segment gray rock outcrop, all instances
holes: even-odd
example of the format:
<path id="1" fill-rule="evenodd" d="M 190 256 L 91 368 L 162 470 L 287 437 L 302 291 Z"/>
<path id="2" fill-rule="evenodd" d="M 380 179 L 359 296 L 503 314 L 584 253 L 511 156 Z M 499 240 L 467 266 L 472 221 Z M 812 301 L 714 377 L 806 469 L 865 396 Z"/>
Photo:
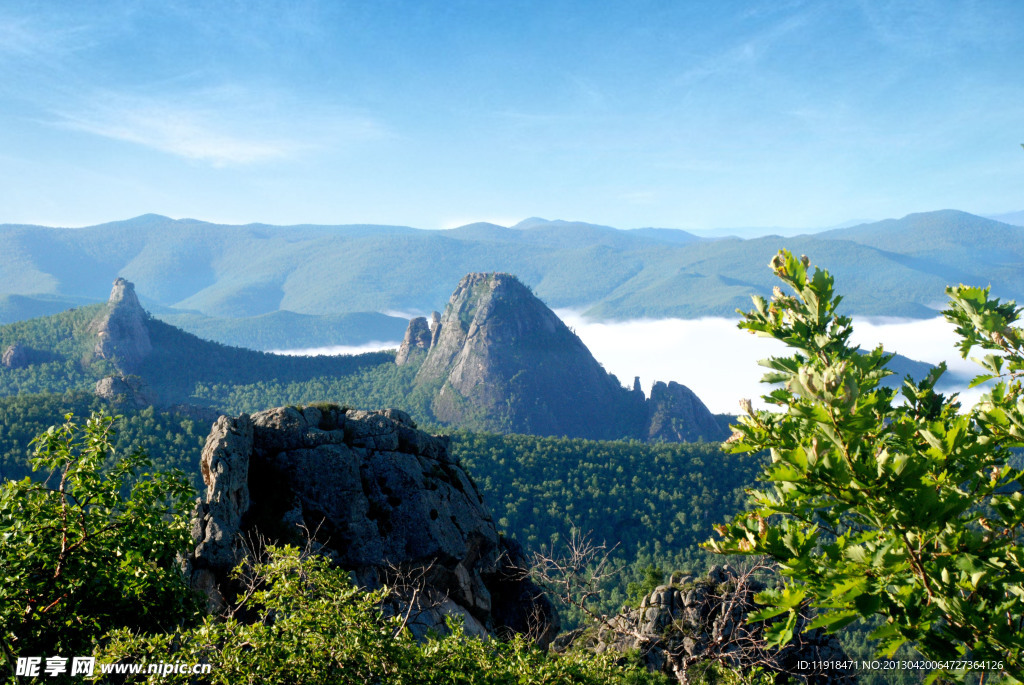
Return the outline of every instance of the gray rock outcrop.
<path id="1" fill-rule="evenodd" d="M 102 399 L 120 406 L 125 406 L 138 409 L 154 404 L 154 396 L 145 381 L 137 376 L 110 376 L 100 379 L 95 385 L 94 394 Z"/>
<path id="2" fill-rule="evenodd" d="M 432 411 L 438 420 L 455 424 L 469 424 L 496 431 L 597 438 L 620 438 L 633 432 L 637 417 L 642 415 L 642 406 L 630 401 L 631 394 L 595 360 L 581 340 L 523 284 L 508 273 L 474 273 L 462 278 L 434 329 L 430 348 L 416 376 L 416 383 L 433 389 Z"/>
<path id="3" fill-rule="evenodd" d="M 135 293 L 133 284 L 119 277 L 114 282 L 106 308 L 89 326 L 89 331 L 98 337 L 93 353 L 98 357 L 112 362 L 122 374 L 128 374 L 136 371 L 144 358 L 152 351 L 152 347 L 146 323 L 148 316 L 142 307 Z"/>
<path id="4" fill-rule="evenodd" d="M 658 381 L 653 386 L 647 404 L 648 417 L 646 438 L 651 441 L 680 442 L 690 442 L 702 439 L 709 440 L 724 439 L 726 431 L 695 393 L 685 386 L 674 382 L 665 383 Z"/>
<path id="5" fill-rule="evenodd" d="M 422 360 L 426 355 L 431 343 L 431 330 L 428 325 L 425 317 L 417 317 L 410 320 L 403 340 L 395 358 L 395 363 L 400 366 L 408 363 Z"/>
<path id="6" fill-rule="evenodd" d="M 422 317 L 411 320 L 395 362 L 401 365 L 420 363 L 414 383 L 431 394 L 431 412 L 441 422 L 499 432 L 606 439 L 630 438 L 660 441 L 724 440 L 729 433 L 693 392 L 678 383 L 655 383 L 650 399 L 646 399 L 636 378 L 631 389 L 623 388 L 616 377 L 606 372 L 575 333 L 513 275 L 501 273 L 473 273 L 461 279 L 442 315 L 434 311 L 430 324 Z"/>
<path id="7" fill-rule="evenodd" d="M 0 360 L 0 364 L 7 368 L 18 369 L 27 367 L 31 362 L 31 351 L 26 346 L 19 344 L 11 344 L 4 352 Z"/>
<path id="8" fill-rule="evenodd" d="M 257 537 L 292 543 L 309 533 L 321 552 L 352 573 L 361 586 L 372 588 L 387 582 L 394 569 L 419 569 L 432 602 L 409 625 L 420 636 L 428 629 L 444 629 L 444 615 L 461 615 L 468 633 L 492 635 L 529 632 L 546 645 L 559 630 L 558 614 L 542 592 L 517 569 L 527 566 L 521 547 L 499 535 L 478 490 L 463 469 L 448 456 L 447 439 L 422 433 L 405 413 L 395 410 L 368 412 L 329 407 L 276 408 L 235 418 L 221 416 L 215 423 L 202 452 L 201 469 L 206 491 L 194 514 L 192 533 L 196 546 L 187 563 L 193 587 L 205 591 L 212 609 L 231 603 L 235 590 L 227 574 L 247 553 L 239 540 Z"/>
<path id="9" fill-rule="evenodd" d="M 752 575 L 740 573 L 726 565 L 713 567 L 705 577 L 674 576 L 669 584 L 660 586 L 642 599 L 639 608 L 626 610 L 599 628 L 566 634 L 555 641 L 555 647 L 561 649 L 577 641 L 599 652 L 639 650 L 648 668 L 674 677 L 680 682 L 687 682 L 685 674 L 694 667 L 717 661 L 731 668 L 744 669 L 757 665 L 774 672 L 798 676 L 801 681 L 809 683 L 854 683 L 852 675 L 834 669 L 814 670 L 813 663 L 845 661 L 847 657 L 837 638 L 818 630 L 796 635 L 791 643 L 781 650 L 767 648 L 764 641 L 764 622 L 746 623 L 745 616 L 758 607 L 753 596 L 767 587 L 763 582 Z M 810 665 L 801 671 L 800 662 Z M 801 621 L 798 630 L 803 628 L 807 621 Z"/>

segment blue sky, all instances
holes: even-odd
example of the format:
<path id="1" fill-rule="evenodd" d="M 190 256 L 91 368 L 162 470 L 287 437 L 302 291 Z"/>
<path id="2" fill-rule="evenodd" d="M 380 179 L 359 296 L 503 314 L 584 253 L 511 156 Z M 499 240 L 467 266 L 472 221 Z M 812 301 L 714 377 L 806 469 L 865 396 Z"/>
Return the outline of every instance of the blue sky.
<path id="1" fill-rule="evenodd" d="M 878 219 L 943 208 L 993 214 L 1024 209 L 1024 4 L 1013 0 L 974 2 L 644 2 L 475 1 L 417 2 L 164 2 L 5 2 L 0 13 L 0 222 L 80 226 L 151 212 L 228 223 L 377 223 L 439 228 L 480 220 L 509 224 L 530 216 L 587 221 L 622 227 L 830 226 L 852 219 Z"/>

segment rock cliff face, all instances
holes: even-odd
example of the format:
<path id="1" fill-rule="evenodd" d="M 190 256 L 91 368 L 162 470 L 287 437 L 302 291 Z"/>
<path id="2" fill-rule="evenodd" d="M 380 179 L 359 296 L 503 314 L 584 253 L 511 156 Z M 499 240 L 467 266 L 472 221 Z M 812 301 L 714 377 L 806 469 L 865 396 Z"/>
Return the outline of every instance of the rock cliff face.
<path id="1" fill-rule="evenodd" d="M 431 409 L 438 419 L 455 424 L 470 423 L 493 430 L 550 435 L 614 438 L 628 433 L 633 417 L 627 414 L 640 412 L 640 405 L 629 405 L 630 393 L 599 365 L 579 338 L 525 286 L 509 274 L 478 274 L 469 274 L 459 283 L 437 325 L 430 348 L 416 376 L 417 384 L 437 387 Z"/>
<path id="2" fill-rule="evenodd" d="M 126 374 L 135 372 L 145 357 L 152 351 L 152 347 L 146 323 L 148 316 L 142 307 L 135 293 L 133 284 L 120 277 L 114 281 L 106 309 L 89 325 L 89 331 L 98 337 L 94 352 L 97 357 L 111 361 L 121 373 Z"/>
<path id="3" fill-rule="evenodd" d="M 431 331 L 424 316 L 411 319 L 406 332 L 396 356 L 395 363 L 400 366 L 408 363 L 422 360 L 426 355 L 431 343 Z"/>
<path id="4" fill-rule="evenodd" d="M 251 416 L 219 417 L 202 452 L 201 468 L 207 491 L 196 510 L 192 531 L 196 546 L 188 562 L 192 585 L 205 592 L 213 609 L 230 602 L 235 591 L 227 574 L 247 554 L 241 540 L 262 536 L 270 540 L 295 541 L 308 531 L 323 554 L 354 574 L 361 586 L 372 588 L 389 581 L 394 569 L 420 569 L 427 589 L 419 596 L 436 598 L 410 625 L 415 634 L 444 626 L 444 615 L 462 616 L 468 633 L 499 635 L 511 632 L 531 633 L 546 645 L 559 630 L 558 614 L 537 587 L 516 570 L 527 565 L 521 547 L 499 535 L 479 492 L 464 470 L 448 456 L 447 440 L 418 431 L 409 416 L 397 410 L 370 412 L 308 407 L 271 409 Z"/>
<path id="5" fill-rule="evenodd" d="M 447 423 L 497 431 L 603 439 L 630 438 L 671 441 L 725 439 L 725 432 L 697 396 L 677 383 L 656 383 L 650 400 L 646 400 L 637 380 L 630 391 L 596 361 L 581 340 L 523 284 L 507 273 L 466 275 L 454 292 L 442 316 L 435 314 L 429 329 L 425 318 L 412 319 L 396 361 L 401 364 L 421 363 L 415 382 L 431 391 L 433 416 Z"/>
<path id="6" fill-rule="evenodd" d="M 724 438 L 724 430 L 697 395 L 688 388 L 675 382 L 656 382 L 653 386 L 647 405 L 648 412 L 647 439 L 653 441 L 678 442 L 692 442 L 702 438 L 707 439 Z"/>
<path id="7" fill-rule="evenodd" d="M 0 364 L 7 368 L 16 369 L 24 368 L 30 364 L 31 353 L 29 349 L 23 345 L 18 344 L 14 344 L 7 347 L 0 359 Z"/>
<path id="8" fill-rule="evenodd" d="M 116 405 L 140 409 L 154 404 L 154 397 L 148 386 L 143 379 L 137 376 L 110 376 L 97 381 L 94 391 L 95 395 Z"/>

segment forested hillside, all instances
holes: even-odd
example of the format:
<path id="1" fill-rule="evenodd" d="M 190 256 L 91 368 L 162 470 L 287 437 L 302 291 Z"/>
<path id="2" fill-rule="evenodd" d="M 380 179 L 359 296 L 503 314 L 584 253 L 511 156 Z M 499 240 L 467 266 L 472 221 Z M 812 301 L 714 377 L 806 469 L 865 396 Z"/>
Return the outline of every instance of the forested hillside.
<path id="1" fill-rule="evenodd" d="M 677 568 L 702 568 L 707 557 L 696 545 L 710 536 L 712 526 L 722 522 L 744 502 L 743 489 L 751 484 L 760 465 L 760 458 L 723 455 L 716 443 L 654 444 L 487 434 L 458 431 L 451 433 L 451 452 L 467 469 L 480 488 L 500 530 L 522 542 L 532 552 L 564 540 L 574 528 L 611 547 L 616 546 L 615 559 L 629 567 L 614 586 L 607 588 L 606 603 L 611 611 L 627 599 L 627 584 L 641 580 L 645 568 L 653 565 L 668 571 Z M 211 415 L 147 409 L 122 409 L 116 424 L 118 450 L 136 446 L 146 450 L 159 470 L 182 469 L 197 488 L 201 485 L 199 454 L 213 419 Z M 25 395 L 0 399 L 0 478 L 19 479 L 31 474 L 26 463 L 33 450 L 28 442 L 70 411 L 80 417 L 109 406 L 89 393 L 67 393 L 63 395 Z"/>
<path id="2" fill-rule="evenodd" d="M 145 450 L 159 470 L 180 469 L 188 474 L 194 486 L 201 485 L 198 467 L 198 455 L 209 432 L 211 420 L 209 415 L 163 411 L 148 407 L 143 409 L 124 409 L 115 423 L 116 437 L 115 447 L 122 452 L 134 447 Z M 30 442 L 50 426 L 59 424 L 69 412 L 82 419 L 94 412 L 111 410 L 109 405 L 91 393 L 70 391 L 62 394 L 23 395 L 0 398 L 0 479 L 19 479 L 32 475 L 27 461 L 36 448 Z"/>
<path id="3" fill-rule="evenodd" d="M 551 550 L 557 554 L 575 530 L 606 546 L 623 570 L 604 591 L 601 608 L 611 615 L 630 599 L 630 584 L 640 584 L 652 570 L 658 577 L 658 584 L 673 570 L 702 572 L 716 561 L 698 545 L 712 535 L 712 529 L 744 504 L 744 490 L 753 483 L 762 463 L 760 457 L 724 455 L 717 443 L 663 444 L 652 445 L 638 442 L 576 440 L 518 435 L 506 436 L 460 431 L 452 435 L 451 452 L 462 461 L 483 492 L 501 529 L 523 543 L 531 551 Z M 582 616 L 570 609 L 570 622 L 582 621 Z M 632 601 L 639 599 L 634 588 Z"/>
<path id="4" fill-rule="evenodd" d="M 354 356 L 330 356 L 304 357 L 275 355 L 206 341 L 151 317 L 146 323 L 153 351 L 136 370 L 165 403 L 190 401 L 201 404 L 211 399 L 196 390 L 198 384 L 214 385 L 222 383 L 235 387 L 259 382 L 288 384 L 307 380 L 314 377 L 341 378 L 365 369 L 383 365 L 392 366 L 393 355 L 388 353 L 370 353 Z M 29 363 L 19 367 L 0 366 L 0 395 L 55 393 L 92 390 L 97 380 L 119 372 L 113 364 L 95 355 L 96 335 L 87 328 L 103 310 L 104 305 L 96 304 L 42 317 L 0 326 L 0 351 L 17 344 L 29 350 Z"/>

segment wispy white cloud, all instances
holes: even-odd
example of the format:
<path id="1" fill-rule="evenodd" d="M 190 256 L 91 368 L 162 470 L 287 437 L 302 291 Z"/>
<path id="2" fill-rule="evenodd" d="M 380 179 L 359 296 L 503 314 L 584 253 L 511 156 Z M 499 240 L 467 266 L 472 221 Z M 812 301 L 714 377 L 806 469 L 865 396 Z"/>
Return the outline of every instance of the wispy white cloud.
<path id="1" fill-rule="evenodd" d="M 0 17 L 0 53 L 10 55 L 23 56 L 36 54 L 39 50 L 39 33 L 31 27 L 26 19 L 16 18 Z"/>
<path id="2" fill-rule="evenodd" d="M 930 0 L 861 0 L 857 4 L 875 39 L 882 45 L 905 52 L 916 53 L 922 57 L 931 58 L 938 54 L 964 48 L 979 46 L 999 40 L 1015 40 L 1019 37 L 1011 21 L 1006 20 L 997 3 L 936 3 Z"/>
<path id="3" fill-rule="evenodd" d="M 216 165 L 244 164 L 285 157 L 295 152 L 297 148 L 294 141 L 246 139 L 218 130 L 200 113 L 180 109 L 173 111 L 145 108 L 117 112 L 109 111 L 79 112 L 65 114 L 61 122 L 63 126 L 107 138 L 141 145 L 188 159 L 210 162 Z"/>
<path id="4" fill-rule="evenodd" d="M 104 93 L 94 95 L 74 110 L 60 110 L 55 113 L 56 125 L 110 139 L 139 145 L 180 157 L 219 166 L 251 164 L 296 156 L 302 153 L 384 137 L 388 135 L 385 127 L 371 118 L 340 111 L 297 111 L 297 107 L 277 103 L 273 96 L 227 88 L 165 97 L 146 97 Z"/>
<path id="5" fill-rule="evenodd" d="M 405 319 L 411 319 L 426 315 L 426 313 L 414 310 L 385 310 L 379 313 L 381 313 L 387 316 Z"/>
<path id="6" fill-rule="evenodd" d="M 726 44 L 724 48 L 705 57 L 678 74 L 675 80 L 678 85 L 689 86 L 699 82 L 743 72 L 751 72 L 757 69 L 768 54 L 791 37 L 795 33 L 804 29 L 812 21 L 817 9 L 792 11 L 788 7 L 784 17 L 767 21 L 756 31 L 744 33 L 738 26 L 737 38 Z"/>
<path id="7" fill-rule="evenodd" d="M 52 63 L 87 46 L 94 44 L 95 39 L 92 28 L 87 24 L 78 24 L 62 22 L 44 22 L 33 16 L 19 16 L 15 14 L 0 14 L 0 57 L 4 56 L 44 63 Z"/>

